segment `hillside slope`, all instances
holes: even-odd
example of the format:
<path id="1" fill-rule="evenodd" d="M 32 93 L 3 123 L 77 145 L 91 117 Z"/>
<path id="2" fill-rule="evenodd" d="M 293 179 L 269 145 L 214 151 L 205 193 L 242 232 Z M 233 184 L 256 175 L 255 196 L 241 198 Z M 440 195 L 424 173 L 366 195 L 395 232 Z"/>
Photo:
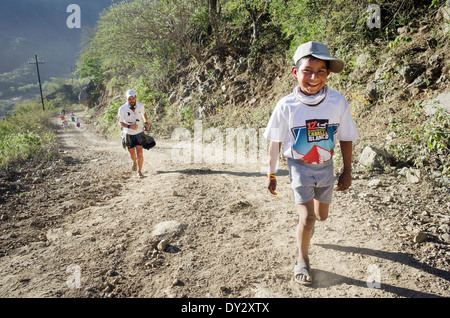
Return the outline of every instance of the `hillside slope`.
<path id="1" fill-rule="evenodd" d="M 347 66 L 342 74 L 330 74 L 327 85 L 343 94 L 349 102 L 361 137 L 354 145 L 354 157 L 358 158 L 366 146 L 372 146 L 389 153 L 392 157 L 391 165 L 398 168 L 412 166 L 423 169 L 424 173 L 437 178 L 437 184 L 448 186 L 450 169 L 448 162 L 449 151 L 448 147 L 450 126 L 448 92 L 450 87 L 449 40 L 449 16 L 447 7 L 441 7 L 430 17 L 413 21 L 397 30 L 398 36 L 391 41 L 379 38 L 363 43 L 356 44 L 344 58 Z M 201 120 L 205 128 L 216 127 L 221 129 L 242 127 L 255 129 L 264 128 L 277 101 L 283 96 L 290 93 L 296 84 L 290 72 L 292 57 L 283 55 L 287 48 L 287 42 L 280 41 L 277 45 L 266 47 L 257 60 L 238 58 L 226 51 L 218 51 L 200 66 L 192 59 L 181 60 L 167 81 L 163 92 L 166 96 L 146 105 L 150 118 L 153 133 L 169 138 L 175 129 L 181 127 L 194 131 L 194 120 Z M 122 87 L 111 91 L 103 88 L 96 115 L 102 115 L 114 98 L 119 98 L 128 87 Z M 440 101 L 439 108 L 447 109 L 442 114 L 429 111 L 437 96 Z"/>

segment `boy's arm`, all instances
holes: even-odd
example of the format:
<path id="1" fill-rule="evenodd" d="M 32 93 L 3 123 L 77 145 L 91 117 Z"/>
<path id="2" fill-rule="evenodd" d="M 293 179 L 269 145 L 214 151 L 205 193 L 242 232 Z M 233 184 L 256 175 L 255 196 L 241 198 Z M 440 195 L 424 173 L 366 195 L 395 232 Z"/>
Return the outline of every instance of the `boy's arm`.
<path id="1" fill-rule="evenodd" d="M 273 176 L 276 172 L 276 169 L 279 156 L 281 148 L 281 142 L 272 142 L 271 140 L 269 147 L 269 154 L 268 177 L 272 174 Z M 268 178 L 268 180 L 266 184 L 267 189 L 273 194 L 277 194 L 275 192 L 277 183 L 275 178 Z"/>
<path id="2" fill-rule="evenodd" d="M 348 189 L 351 185 L 352 179 L 351 175 L 352 167 L 352 141 L 340 141 L 340 145 L 343 161 L 343 167 L 344 165 L 343 171 L 338 180 L 337 189 L 339 191 L 343 191 Z"/>

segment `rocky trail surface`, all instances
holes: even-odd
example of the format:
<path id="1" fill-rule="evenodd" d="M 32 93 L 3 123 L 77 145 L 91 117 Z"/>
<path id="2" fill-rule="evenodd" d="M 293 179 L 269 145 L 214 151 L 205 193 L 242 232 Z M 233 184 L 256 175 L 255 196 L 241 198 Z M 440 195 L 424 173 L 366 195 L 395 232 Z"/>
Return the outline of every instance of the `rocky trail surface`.
<path id="1" fill-rule="evenodd" d="M 297 253 L 295 237 L 296 209 L 292 197 L 287 169 L 282 165 L 278 174 L 278 200 L 264 188 L 265 177 L 260 171 L 260 164 L 181 164 L 172 162 L 171 155 L 176 143 L 170 140 L 158 140 L 155 148 L 145 152 L 144 179 L 136 179 L 127 153 L 117 141 L 109 141 L 97 135 L 92 126 L 84 123 L 77 129 L 73 124 L 64 132 L 55 118 L 55 124 L 62 158 L 52 164 L 20 169 L 1 177 L 0 218 L 0 297 L 69 297 L 234 298 L 372 297 L 377 298 L 414 297 L 450 297 L 450 225 L 448 189 L 429 187 L 420 182 L 410 183 L 401 173 L 393 172 L 374 175 L 355 168 L 352 188 L 345 192 L 335 192 L 328 220 L 317 223 L 310 250 L 310 257 L 315 279 L 311 288 L 298 285 L 293 278 L 293 266 Z"/>

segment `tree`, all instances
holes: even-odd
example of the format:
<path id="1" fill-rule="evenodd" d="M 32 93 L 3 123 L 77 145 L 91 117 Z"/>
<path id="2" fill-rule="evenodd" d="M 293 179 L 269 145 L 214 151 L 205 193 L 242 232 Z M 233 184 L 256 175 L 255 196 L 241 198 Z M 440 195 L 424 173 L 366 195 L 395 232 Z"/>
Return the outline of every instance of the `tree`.
<path id="1" fill-rule="evenodd" d="M 267 12 L 268 8 L 268 2 L 270 1 L 264 0 L 243 0 L 243 7 L 248 13 L 251 21 L 252 27 L 253 32 L 252 33 L 253 44 L 259 40 L 260 36 L 260 30 L 262 23 L 262 19 Z"/>
<path id="2" fill-rule="evenodd" d="M 128 34 L 133 34 L 133 38 L 139 41 L 146 39 L 152 41 L 152 44 L 164 39 L 172 42 L 180 46 L 186 51 L 200 64 L 210 56 L 215 51 L 219 49 L 226 48 L 232 51 L 236 54 L 240 54 L 240 50 L 230 44 L 222 42 L 220 17 L 221 7 L 218 0 L 137 0 L 132 2 L 128 2 L 123 6 L 120 14 L 128 16 L 127 23 L 122 26 L 126 28 Z M 202 23 L 206 23 L 210 24 L 214 31 L 214 38 L 215 46 L 206 52 L 206 46 L 201 44 L 194 40 L 201 31 L 203 26 Z M 205 21 L 204 14 L 205 10 L 208 14 L 207 21 Z"/>
<path id="3" fill-rule="evenodd" d="M 122 9 L 119 15 L 128 17 L 125 22 L 121 24 L 121 31 L 129 36 L 130 40 L 139 43 L 149 40 L 154 44 L 161 40 L 169 40 L 179 45 L 189 53 L 200 64 L 202 60 L 201 55 L 198 48 L 192 40 L 195 34 L 199 30 L 199 26 L 192 23 L 193 18 L 199 11 L 202 6 L 203 0 L 138 0 L 131 2 L 123 2 Z M 122 18 L 115 16 L 118 20 Z"/>

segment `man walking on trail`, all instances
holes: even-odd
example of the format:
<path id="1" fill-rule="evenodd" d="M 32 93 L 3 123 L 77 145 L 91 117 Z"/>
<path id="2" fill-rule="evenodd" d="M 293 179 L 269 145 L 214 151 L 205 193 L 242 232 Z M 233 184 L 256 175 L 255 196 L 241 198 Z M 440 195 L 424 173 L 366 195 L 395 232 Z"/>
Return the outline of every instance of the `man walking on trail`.
<path id="1" fill-rule="evenodd" d="M 144 159 L 143 156 L 143 148 L 145 141 L 144 131 L 148 131 L 149 129 L 148 119 L 145 110 L 144 105 L 141 103 L 136 101 L 136 92 L 133 90 L 128 90 L 126 94 L 127 103 L 121 106 L 118 111 L 118 122 L 122 129 L 125 140 L 125 144 L 130 154 L 130 156 L 133 162 L 132 166 L 132 170 L 137 172 L 137 176 L 140 178 L 145 177 L 142 173 L 142 168 Z"/>

